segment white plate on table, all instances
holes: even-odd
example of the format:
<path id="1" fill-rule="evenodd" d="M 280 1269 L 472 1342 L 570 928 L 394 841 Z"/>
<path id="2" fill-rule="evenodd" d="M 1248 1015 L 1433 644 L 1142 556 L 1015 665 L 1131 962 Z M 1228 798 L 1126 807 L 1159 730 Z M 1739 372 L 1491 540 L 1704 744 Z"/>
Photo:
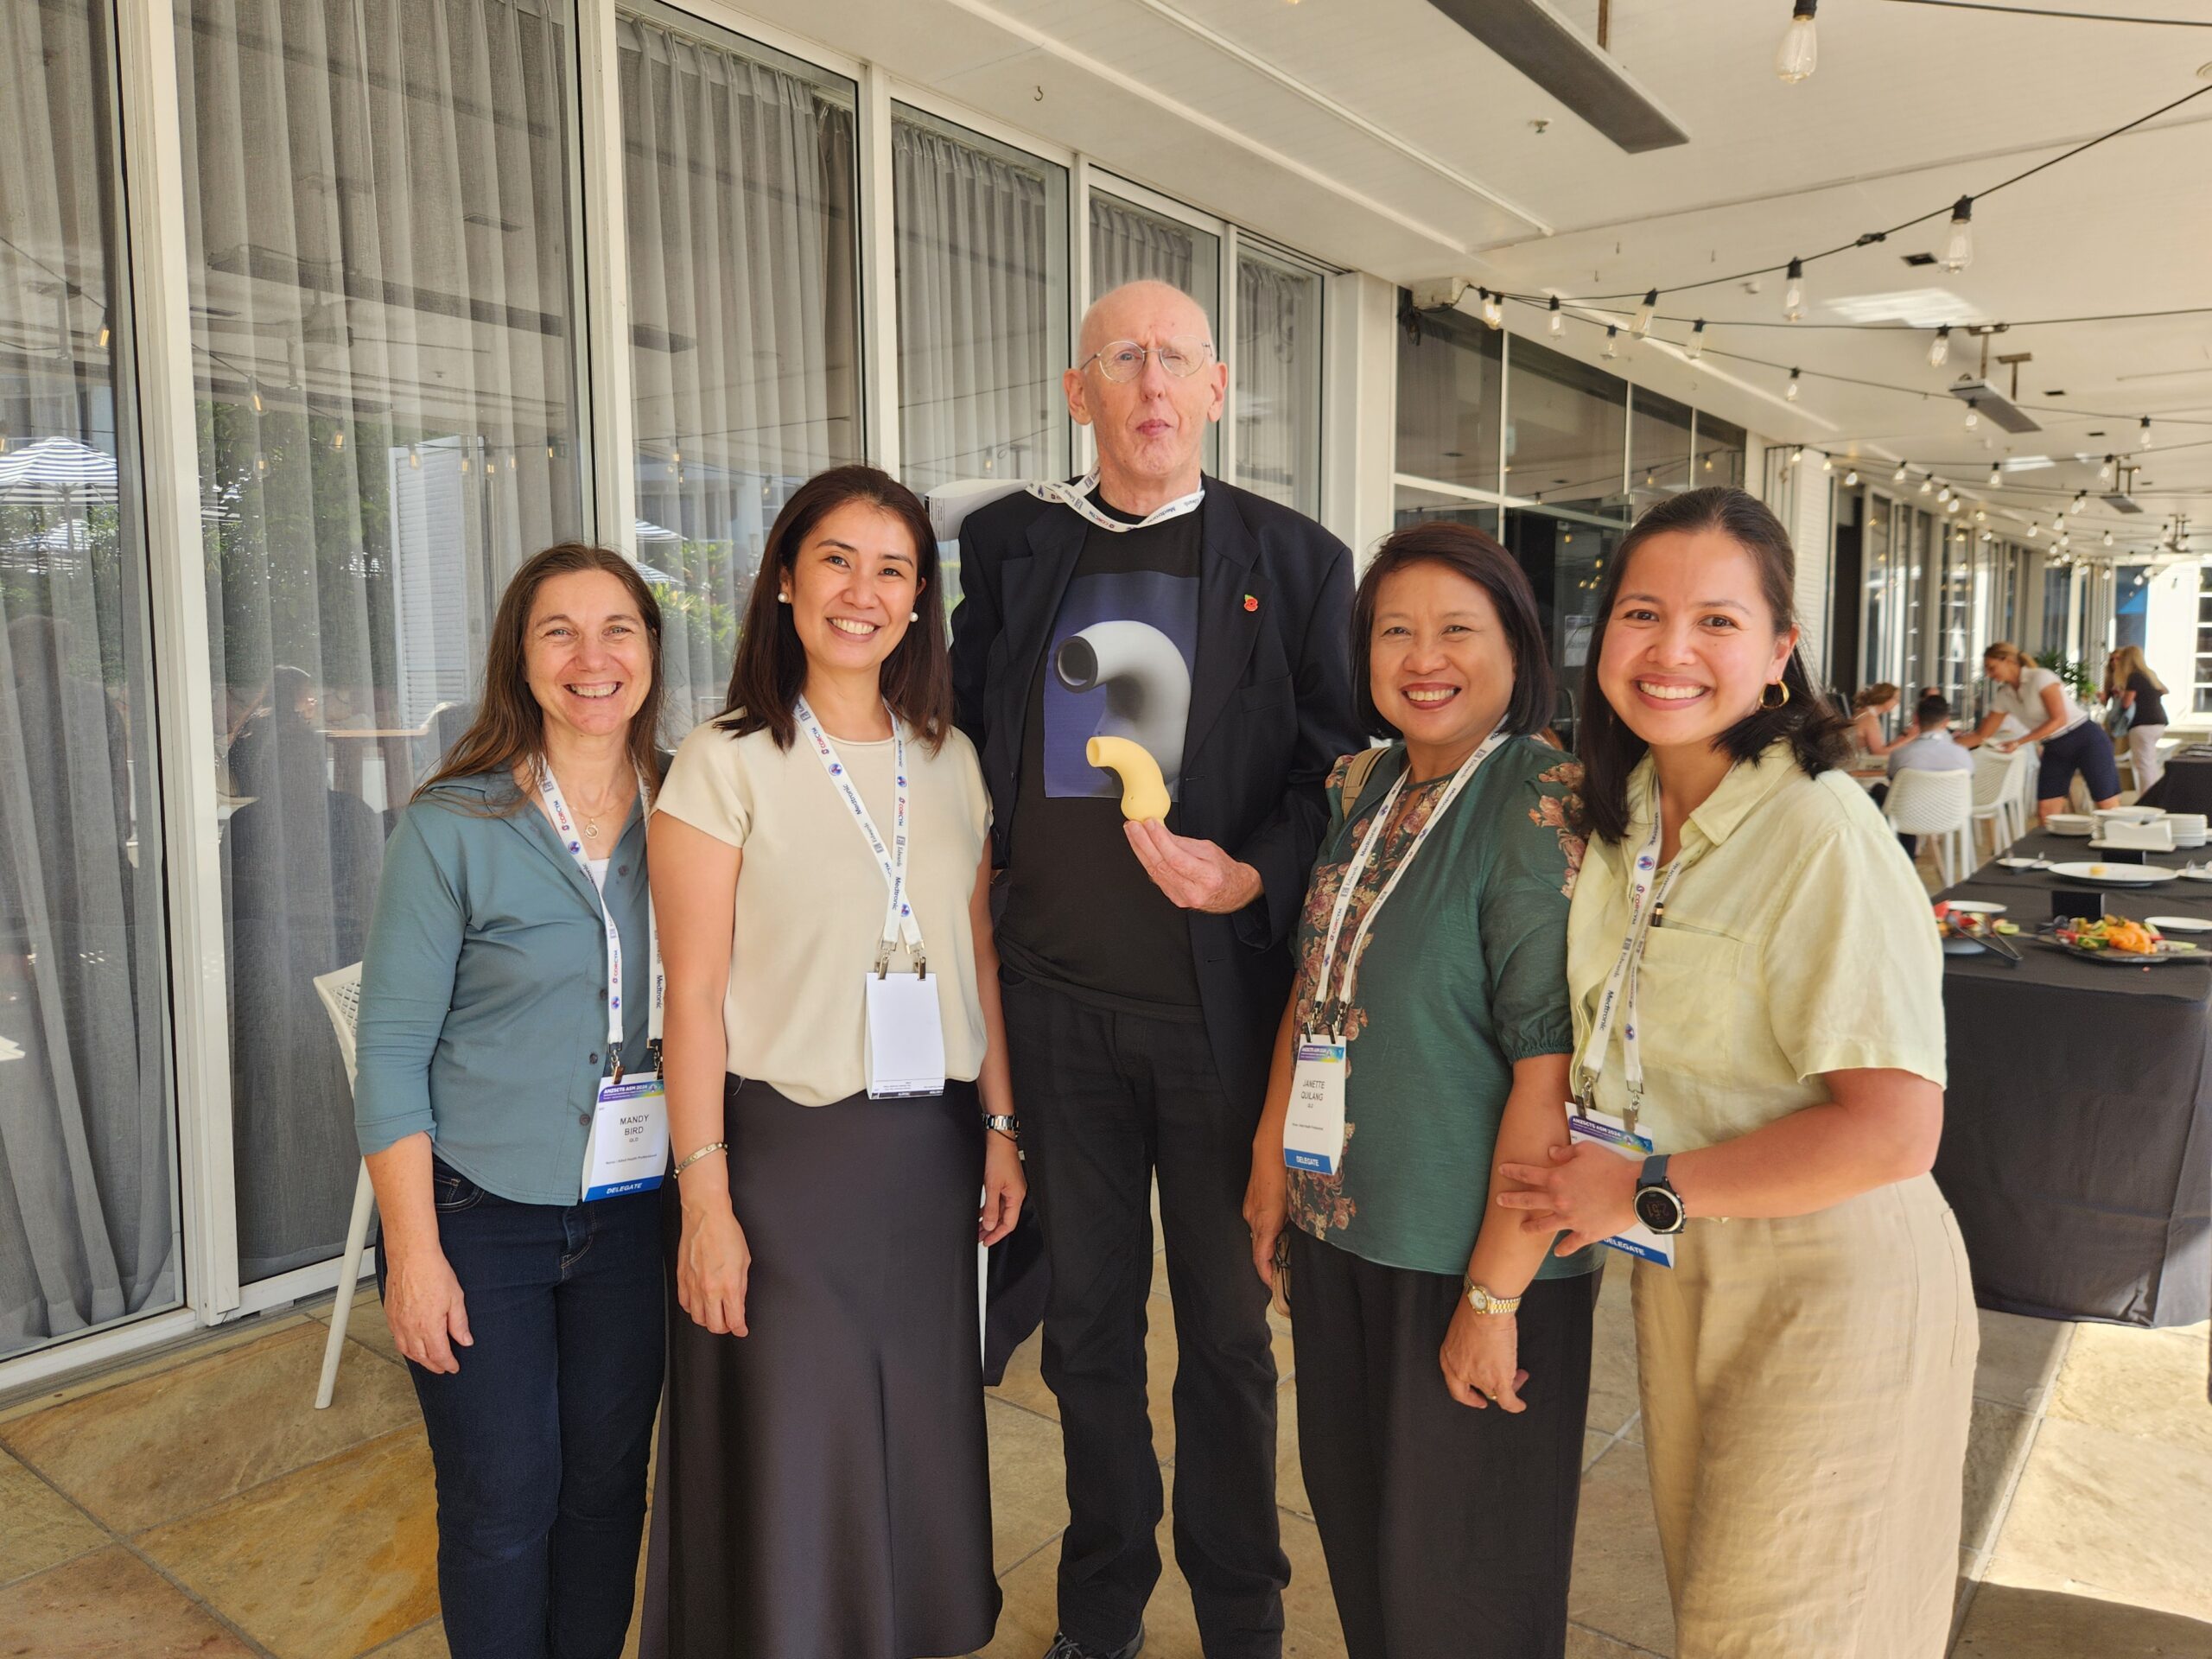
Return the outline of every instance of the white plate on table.
<path id="1" fill-rule="evenodd" d="M 2095 817 L 2088 815 L 2056 814 L 2045 820 L 2041 827 L 2053 834 L 2085 839 L 2094 835 L 2097 828 Z"/>
<path id="2" fill-rule="evenodd" d="M 2202 868 L 2185 868 L 2179 873 L 2182 878 L 2203 882 L 2212 882 L 2212 865 Z"/>
<path id="3" fill-rule="evenodd" d="M 1983 901 L 1964 900 L 1945 900 L 1948 911 L 1970 914 L 1993 916 L 2005 914 L 2008 907 L 2005 904 Z"/>
<path id="4" fill-rule="evenodd" d="M 1998 858 L 1995 861 L 1999 867 L 2013 871 L 2024 871 L 2048 868 L 2049 861 L 2040 858 L 2005 856 Z"/>
<path id="5" fill-rule="evenodd" d="M 2155 866 L 2118 863 L 2064 862 L 2051 865 L 2052 874 L 2086 882 L 2127 886 L 2148 886 L 2175 879 L 2182 874 L 2179 870 Z"/>
<path id="6" fill-rule="evenodd" d="M 2148 925 L 2158 929 L 2163 932 L 2195 933 L 2212 932 L 2212 921 L 2190 918 L 2168 916 L 2145 918 Z"/>

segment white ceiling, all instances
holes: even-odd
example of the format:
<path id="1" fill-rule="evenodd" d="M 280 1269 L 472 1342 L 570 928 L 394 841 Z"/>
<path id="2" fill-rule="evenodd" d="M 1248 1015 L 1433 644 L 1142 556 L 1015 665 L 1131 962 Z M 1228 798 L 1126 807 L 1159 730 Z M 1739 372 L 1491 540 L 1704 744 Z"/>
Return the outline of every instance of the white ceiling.
<path id="1" fill-rule="evenodd" d="M 1688 145 L 1625 155 L 1424 0 L 747 0 L 748 9 L 1318 257 L 1408 283 L 1458 275 L 1517 292 L 1601 295 L 1689 283 L 1815 251 L 1949 203 L 2212 82 L 2212 29 L 2083 22 L 1862 0 L 1823 9 L 1819 73 L 1792 86 L 1771 70 L 1789 0 L 1611 0 L 1611 55 L 1630 79 L 1692 134 Z M 1666 299 L 1661 315 L 1708 317 L 1707 359 L 1693 366 L 1647 343 L 1624 368 L 1633 378 L 1783 440 L 1925 466 L 2024 517 L 2093 484 L 2095 466 L 2063 458 L 2134 448 L 2138 417 L 2153 416 L 2155 441 L 2135 489 L 2146 514 L 2124 521 L 2099 504 L 2080 521 L 2145 544 L 2177 512 L 2212 533 L 2212 316 L 2040 328 L 2020 320 L 2212 305 L 2212 92 L 2182 110 L 1986 200 L 1975 210 L 1976 261 L 1958 276 L 1902 264 L 1904 253 L 1940 249 L 1942 219 L 1810 267 L 1808 324 L 1891 314 L 2013 321 L 1991 353 L 2033 353 L 2018 385 L 2043 432 L 1967 431 L 1947 384 L 1979 364 L 1979 345 L 1958 334 L 1945 369 L 1928 365 L 1925 337 L 1746 325 L 1779 323 L 1781 282 L 1718 286 Z M 2211 0 L 2015 0 L 2212 23 Z M 1982 489 L 1994 459 L 2059 456 L 2063 465 L 2012 475 L 2024 488 Z M 1565 348 L 1595 360 L 1600 329 L 1575 325 Z M 1571 22 L 1592 27 L 1593 0 L 1558 0 Z M 1805 371 L 1798 404 L 1781 399 L 1789 365 Z M 1512 327 L 1539 333 L 1536 314 L 1515 308 Z"/>

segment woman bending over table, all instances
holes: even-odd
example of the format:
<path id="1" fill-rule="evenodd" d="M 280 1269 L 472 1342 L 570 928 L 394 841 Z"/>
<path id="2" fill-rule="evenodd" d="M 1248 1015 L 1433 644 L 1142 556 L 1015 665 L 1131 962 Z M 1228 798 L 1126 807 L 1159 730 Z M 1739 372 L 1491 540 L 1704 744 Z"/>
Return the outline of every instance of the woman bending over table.
<path id="1" fill-rule="evenodd" d="M 1573 1086 L 1586 1122 L 1622 1122 L 1651 1144 L 1631 1158 L 1590 1141 L 1497 1173 L 1523 1186 L 1495 1198 L 1563 1255 L 1638 1224 L 1673 1265 L 1639 1259 L 1632 1284 L 1647 1461 L 1682 1658 L 1937 1659 L 1949 1637 L 1977 1325 L 1964 1247 L 1929 1173 L 1942 1128 L 1945 1055 L 1940 954 L 1923 889 L 1878 811 L 1838 766 L 1845 734 L 1805 675 L 1792 610 L 1794 556 L 1781 523 L 1742 490 L 1709 487 L 1656 505 L 1628 533 L 1600 596 L 1585 682 L 1584 797 L 1592 833 L 1571 910 L 1567 976 L 1578 1035 Z"/>
<path id="2" fill-rule="evenodd" d="M 2110 739 L 2078 705 L 2063 679 L 2056 672 L 2034 664 L 2015 644 L 1999 641 L 1987 646 L 1983 665 L 1993 683 L 1992 708 L 1976 730 L 1958 741 L 1969 748 L 1993 739 L 2008 715 L 2029 728 L 2022 738 L 1993 745 L 2000 753 L 2010 753 L 2024 743 L 2041 743 L 2037 788 L 2039 822 L 2066 810 L 2073 779 L 2079 774 L 2099 810 L 2117 805 L 2120 784 Z"/>

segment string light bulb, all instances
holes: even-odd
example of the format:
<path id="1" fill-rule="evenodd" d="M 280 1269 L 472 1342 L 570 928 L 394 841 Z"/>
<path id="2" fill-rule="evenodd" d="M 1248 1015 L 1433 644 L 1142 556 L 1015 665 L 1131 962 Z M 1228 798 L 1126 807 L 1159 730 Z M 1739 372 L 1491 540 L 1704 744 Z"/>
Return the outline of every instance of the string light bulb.
<path id="1" fill-rule="evenodd" d="M 1548 308 L 1548 332 L 1554 337 L 1564 336 L 1564 315 L 1559 296 L 1554 296 L 1550 298 Z"/>
<path id="2" fill-rule="evenodd" d="M 1685 355 L 1688 360 L 1694 362 L 1699 360 L 1704 348 L 1704 334 L 1706 324 L 1703 319 L 1698 319 L 1694 324 L 1690 337 L 1685 346 Z"/>
<path id="3" fill-rule="evenodd" d="M 1908 467 L 1905 462 L 1900 461 L 1892 475 L 1892 484 L 1903 484 L 1908 477 Z"/>
<path id="4" fill-rule="evenodd" d="M 2114 455 L 2109 454 L 2105 456 L 2097 474 L 2097 484 L 2103 488 L 2109 488 L 2114 481 Z"/>
<path id="5" fill-rule="evenodd" d="M 1859 481 L 1859 475 L 1855 467 L 1847 472 L 1843 482 L 1846 487 L 1855 486 Z"/>
<path id="6" fill-rule="evenodd" d="M 334 452 L 342 451 L 345 442 L 345 431 L 341 428 L 334 430 L 331 446 Z"/>
<path id="7" fill-rule="evenodd" d="M 2114 541 L 2113 533 L 2108 530 L 2103 533 L 2102 541 L 2102 545 L 2107 548 L 2113 547 Z"/>
<path id="8" fill-rule="evenodd" d="M 411 442 L 408 447 L 408 461 L 410 469 L 420 470 L 421 460 L 417 445 Z"/>
<path id="9" fill-rule="evenodd" d="M 1931 493 L 1935 486 L 1935 481 L 1933 474 L 1922 479 L 1918 493 L 1924 495 Z"/>
<path id="10" fill-rule="evenodd" d="M 1791 17 L 1777 49 L 1775 72 L 1785 83 L 1795 84 L 1812 76 L 1817 67 L 1818 41 L 1815 19 L 1817 0 L 1793 0 Z"/>
<path id="11" fill-rule="evenodd" d="M 1999 487 L 2002 482 L 2002 465 L 1993 462 L 1987 482 L 1990 488 Z"/>
<path id="12" fill-rule="evenodd" d="M 1973 197 L 1963 194 L 1955 203 L 1941 262 L 1947 272 L 1956 273 L 1971 264 L 1974 256 L 1974 241 L 1972 229 Z"/>
<path id="13" fill-rule="evenodd" d="M 1977 508 L 1974 516 L 1974 519 L 1977 524 L 1986 523 L 1987 516 L 1986 509 Z"/>
<path id="14" fill-rule="evenodd" d="M 264 412 L 264 401 L 256 380 L 249 377 L 248 384 L 250 397 L 254 412 L 258 415 Z"/>
<path id="15" fill-rule="evenodd" d="M 1502 301 L 1498 296 L 1486 289 L 1481 289 L 1481 316 L 1485 324 L 1494 330 L 1501 328 L 1503 322 Z"/>
<path id="16" fill-rule="evenodd" d="M 2038 526 L 2031 522 L 2024 531 L 2028 538 L 2033 539 L 2038 536 Z"/>
<path id="17" fill-rule="evenodd" d="M 1807 451 L 1801 446 L 1794 448 L 1789 455 L 1789 463 L 1791 467 L 1795 467 L 1803 461 Z"/>
<path id="18" fill-rule="evenodd" d="M 1800 370 L 1792 368 L 1785 391 L 1785 397 L 1787 401 L 1794 404 L 1798 400 L 1801 388 Z"/>
<path id="19" fill-rule="evenodd" d="M 2146 415 L 2140 420 L 2139 448 L 2145 450 L 2153 448 L 2151 418 Z"/>
<path id="20" fill-rule="evenodd" d="M 1616 359 L 1618 354 L 1617 343 L 1618 332 L 1617 326 L 1609 325 L 1601 354 L 1603 358 L 1609 359 Z"/>
<path id="21" fill-rule="evenodd" d="M 2087 502 L 2087 491 L 2078 492 L 2072 502 L 2069 510 L 2071 513 L 2077 516 L 2083 512 Z"/>
<path id="22" fill-rule="evenodd" d="M 1647 336 L 1652 323 L 1658 299 L 1658 291 L 1654 288 L 1649 289 L 1637 310 L 1631 325 L 1631 331 L 1638 339 Z"/>
<path id="23" fill-rule="evenodd" d="M 1961 505 L 1961 499 L 1955 496 L 1951 496 L 1946 505 L 1946 512 L 1955 514 L 1959 512 Z"/>
<path id="24" fill-rule="evenodd" d="M 1802 320 L 1804 313 L 1804 297 L 1805 285 L 1802 258 L 1793 257 L 1788 264 L 1783 302 L 1783 315 L 1786 321 L 1795 322 Z"/>
<path id="25" fill-rule="evenodd" d="M 1950 325 L 1946 324 L 1938 327 L 1929 350 L 1928 359 L 1931 367 L 1941 367 L 1947 362 L 1949 348 Z"/>
<path id="26" fill-rule="evenodd" d="M 1963 423 L 1964 429 L 1971 431 L 1978 428 L 1980 420 L 1978 406 L 1978 399 L 1968 398 Z"/>
<path id="27" fill-rule="evenodd" d="M 1834 469 L 1833 456 L 1824 454 L 1822 471 L 1826 474 L 1832 474 Z"/>

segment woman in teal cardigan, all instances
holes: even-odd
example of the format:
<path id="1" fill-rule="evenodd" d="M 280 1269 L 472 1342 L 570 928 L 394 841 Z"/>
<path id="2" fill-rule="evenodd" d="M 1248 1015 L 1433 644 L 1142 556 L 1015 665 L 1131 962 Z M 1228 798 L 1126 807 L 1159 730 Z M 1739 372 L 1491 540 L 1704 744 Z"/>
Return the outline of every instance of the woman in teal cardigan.
<path id="1" fill-rule="evenodd" d="M 356 1126 L 384 1220 L 378 1274 L 392 1334 L 414 1379 L 433 1452 L 438 1501 L 440 1592 L 453 1659 L 616 1659 L 626 1634 L 645 1508 L 649 1438 L 660 1389 L 664 1337 L 657 1198 L 648 1191 L 586 1198 L 586 1161 L 604 1078 L 653 1069 L 647 1031 L 652 951 L 644 817 L 659 772 L 652 744 L 660 708 L 661 616 L 655 599 L 628 561 L 606 550 L 564 543 L 530 559 L 510 582 L 495 620 L 478 717 L 403 814 L 388 848 L 364 969 L 357 1042 Z"/>

